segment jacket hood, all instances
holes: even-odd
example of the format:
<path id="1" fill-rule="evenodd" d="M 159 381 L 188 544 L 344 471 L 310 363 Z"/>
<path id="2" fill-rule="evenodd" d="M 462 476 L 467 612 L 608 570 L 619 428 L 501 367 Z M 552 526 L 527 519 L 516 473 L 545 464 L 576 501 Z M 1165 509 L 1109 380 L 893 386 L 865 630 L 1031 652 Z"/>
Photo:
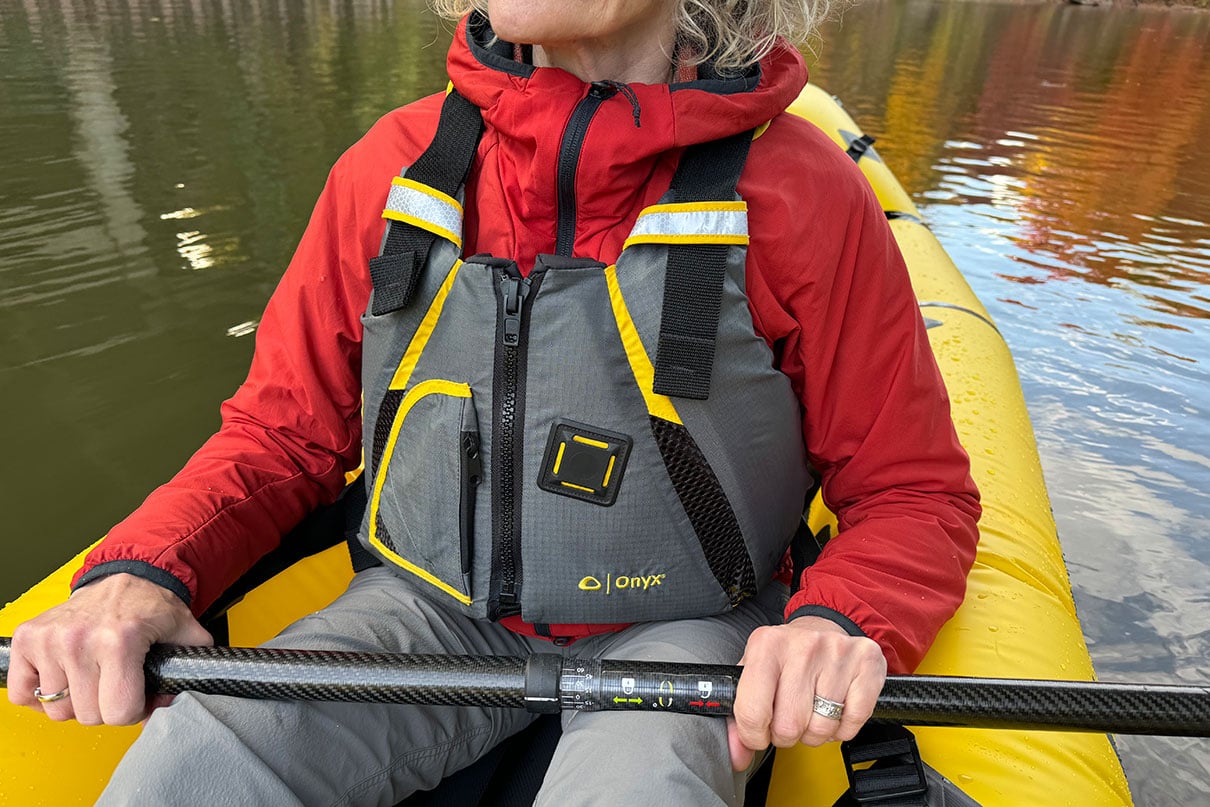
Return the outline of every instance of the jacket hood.
<path id="1" fill-rule="evenodd" d="M 697 80 L 670 84 L 629 84 L 627 93 L 619 93 L 613 106 L 620 115 L 609 116 L 641 130 L 651 152 L 718 139 L 766 123 L 792 103 L 806 83 L 807 73 L 801 54 L 783 43 L 759 64 L 742 75 L 720 77 L 704 65 Z M 561 105 L 576 104 L 587 95 L 592 85 L 559 68 L 539 68 L 514 58 L 517 47 L 494 37 L 489 21 L 476 13 L 460 22 L 448 59 L 449 76 L 457 90 L 483 110 L 488 124 L 507 132 L 524 132 L 527 120 L 546 118 Z M 498 107 L 509 110 L 509 114 L 495 114 Z"/>
<path id="2" fill-rule="evenodd" d="M 496 208 L 492 213 L 468 214 L 469 241 L 498 256 L 510 255 L 525 267 L 537 253 L 556 253 L 556 231 L 567 228 L 570 208 L 576 256 L 612 262 L 638 212 L 665 192 L 683 148 L 759 127 L 786 109 L 806 83 L 806 68 L 798 51 L 782 45 L 744 75 L 723 77 L 701 67 L 697 80 L 671 84 L 587 83 L 561 68 L 538 68 L 514 56 L 529 51 L 496 38 L 486 18 L 476 13 L 460 22 L 446 62 L 453 87 L 482 110 L 485 125 L 477 183 L 494 187 L 500 195 L 479 193 L 479 202 Z M 581 105 L 593 92 L 602 100 L 588 115 Z"/>

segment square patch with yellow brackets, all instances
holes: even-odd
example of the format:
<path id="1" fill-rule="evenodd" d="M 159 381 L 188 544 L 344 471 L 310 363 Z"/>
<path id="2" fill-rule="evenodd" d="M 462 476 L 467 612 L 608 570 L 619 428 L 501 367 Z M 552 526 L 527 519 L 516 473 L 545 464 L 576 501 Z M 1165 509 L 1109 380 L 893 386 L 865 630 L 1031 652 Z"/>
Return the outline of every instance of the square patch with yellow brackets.
<path id="1" fill-rule="evenodd" d="M 604 506 L 610 506 L 615 502 L 633 441 L 629 436 L 560 418 L 552 426 L 546 447 L 538 483 L 543 490 Z"/>

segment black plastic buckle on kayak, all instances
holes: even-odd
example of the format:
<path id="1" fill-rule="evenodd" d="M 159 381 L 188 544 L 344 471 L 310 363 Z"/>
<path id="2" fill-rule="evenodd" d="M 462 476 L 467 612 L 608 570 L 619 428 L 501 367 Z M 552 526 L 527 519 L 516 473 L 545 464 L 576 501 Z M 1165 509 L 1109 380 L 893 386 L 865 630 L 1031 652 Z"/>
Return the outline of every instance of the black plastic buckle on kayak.
<path id="1" fill-rule="evenodd" d="M 847 807 L 851 805 L 875 805 L 879 807 L 926 807 L 928 788 L 923 765 L 914 736 L 906 728 L 893 724 L 871 724 L 866 725 L 853 740 L 841 743 L 841 751 L 850 785 L 849 791 L 836 803 L 836 807 Z M 870 763 L 865 768 L 854 767 Z"/>
<path id="2" fill-rule="evenodd" d="M 869 135 L 864 134 L 860 136 L 856 136 L 849 140 L 846 152 L 856 163 L 871 150 L 876 139 Z"/>

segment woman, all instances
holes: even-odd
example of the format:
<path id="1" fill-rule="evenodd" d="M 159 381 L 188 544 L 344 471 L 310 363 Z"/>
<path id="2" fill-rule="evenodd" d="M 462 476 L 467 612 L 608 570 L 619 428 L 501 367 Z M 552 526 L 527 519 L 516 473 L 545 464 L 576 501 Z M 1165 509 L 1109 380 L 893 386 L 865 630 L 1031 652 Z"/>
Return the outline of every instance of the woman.
<path id="1" fill-rule="evenodd" d="M 745 664 L 732 721 L 640 713 L 568 715 L 539 803 L 739 803 L 754 750 L 851 738 L 871 712 L 887 670 L 910 671 L 961 599 L 976 540 L 977 498 L 903 265 L 877 203 L 850 160 L 808 124 L 781 113 L 805 83 L 805 66 L 783 37 L 803 35 L 815 18 L 814 4 L 615 0 L 593 3 L 495 1 L 460 24 L 447 62 L 454 92 L 390 112 L 335 165 L 296 254 L 263 318 L 250 377 L 223 410 L 223 428 L 88 557 L 67 603 L 20 627 L 14 638 L 9 697 L 59 720 L 129 724 L 145 716 L 140 663 L 152 642 L 209 643 L 195 617 L 317 503 L 332 500 L 364 455 L 369 501 L 357 578 L 337 603 L 289 628 L 270 644 L 291 647 L 522 655 L 532 653 Z M 110 803 L 390 803 L 468 764 L 533 718 L 523 712 L 439 707 L 251 703 L 188 695 L 155 712 L 101 800 Z M 775 568 L 793 534 L 808 486 L 808 459 L 842 528 L 789 598 Z"/>

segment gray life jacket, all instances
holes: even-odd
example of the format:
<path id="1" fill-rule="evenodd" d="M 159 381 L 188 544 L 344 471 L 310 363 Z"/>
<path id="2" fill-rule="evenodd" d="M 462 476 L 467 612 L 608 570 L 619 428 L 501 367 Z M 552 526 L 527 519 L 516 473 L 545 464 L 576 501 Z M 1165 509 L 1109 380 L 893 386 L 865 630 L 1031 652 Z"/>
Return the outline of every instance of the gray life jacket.
<path id="1" fill-rule="evenodd" d="M 566 256 L 540 256 L 526 275 L 511 261 L 488 256 L 461 257 L 462 189 L 483 125 L 477 108 L 451 91 L 432 145 L 392 185 L 383 217 L 389 220 L 380 256 L 371 261 L 372 295 L 364 320 L 363 368 L 366 511 L 358 536 L 363 546 L 397 572 L 426 582 L 432 593 L 476 617 L 496 619 L 518 613 L 531 623 L 613 623 L 698 617 L 725 612 L 769 582 L 797 528 L 809 485 L 799 404 L 765 341 L 755 333 L 745 293 L 746 207 L 734 192 L 752 133 L 688 149 L 662 202 L 642 211 L 615 265 Z"/>

